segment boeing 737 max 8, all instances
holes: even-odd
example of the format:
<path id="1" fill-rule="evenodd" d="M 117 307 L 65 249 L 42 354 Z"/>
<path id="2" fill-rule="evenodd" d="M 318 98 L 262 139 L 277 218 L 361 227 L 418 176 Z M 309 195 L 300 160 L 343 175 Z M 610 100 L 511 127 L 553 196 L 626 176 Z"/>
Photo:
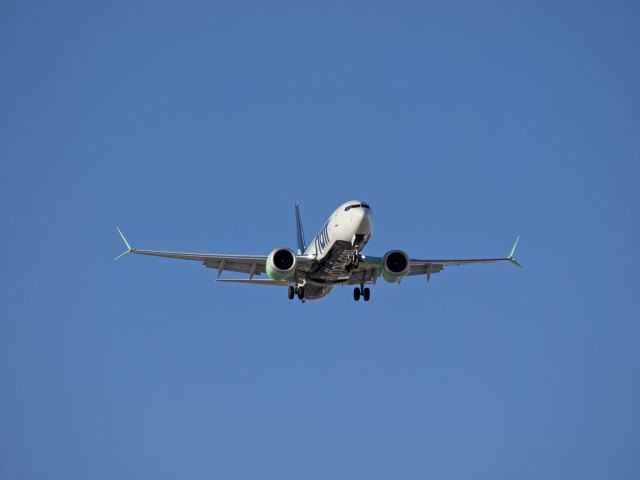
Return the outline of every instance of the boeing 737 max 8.
<path id="1" fill-rule="evenodd" d="M 288 287 L 288 298 L 293 299 L 296 295 L 301 301 L 318 299 L 326 295 L 337 285 L 355 285 L 353 293 L 354 300 L 358 301 L 361 297 L 366 301 L 370 300 L 370 289 L 364 285 L 375 284 L 379 276 L 388 282 L 399 283 L 405 276 L 425 275 L 428 281 L 430 276 L 450 266 L 498 262 L 508 262 L 521 266 L 514 258 L 518 237 L 507 258 L 455 259 L 412 259 L 402 250 L 391 250 L 381 257 L 366 256 L 361 253 L 372 235 L 372 211 L 367 203 L 355 200 L 340 205 L 327 220 L 320 231 L 307 246 L 302 226 L 299 204 L 295 204 L 297 243 L 297 253 L 287 248 L 277 248 L 267 255 L 231 255 L 141 250 L 132 248 L 118 227 L 118 231 L 128 249 L 115 259 L 129 253 L 178 259 L 201 261 L 207 268 L 217 269 L 218 282 L 267 285 Z M 220 279 L 224 270 L 248 274 L 248 278 L 238 279 Z M 267 279 L 253 278 L 266 273 Z"/>

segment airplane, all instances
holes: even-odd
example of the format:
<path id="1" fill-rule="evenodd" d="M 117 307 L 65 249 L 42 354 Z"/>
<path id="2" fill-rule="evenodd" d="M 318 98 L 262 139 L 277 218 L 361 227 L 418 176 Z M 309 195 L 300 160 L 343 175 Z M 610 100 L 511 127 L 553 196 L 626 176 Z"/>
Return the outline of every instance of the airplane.
<path id="1" fill-rule="evenodd" d="M 307 245 L 303 230 L 299 203 L 295 202 L 295 211 L 297 242 L 297 251 L 284 247 L 276 248 L 267 255 L 233 255 L 142 250 L 133 248 L 120 229 L 116 227 L 127 249 L 116 260 L 127 254 L 145 255 L 202 262 L 205 267 L 217 269 L 217 282 L 264 285 L 287 287 L 287 296 L 290 301 L 296 296 L 302 301 L 319 299 L 329 294 L 335 286 L 354 285 L 353 295 L 354 301 L 369 301 L 371 293 L 368 285 L 375 284 L 379 276 L 389 283 L 400 283 L 406 276 L 425 275 L 428 282 L 432 274 L 442 271 L 444 267 L 499 262 L 509 262 L 521 268 L 514 255 L 519 240 L 518 236 L 508 256 L 499 258 L 459 259 L 412 259 L 402 250 L 390 250 L 381 257 L 363 255 L 362 252 L 372 235 L 373 215 L 370 205 L 360 200 L 353 200 L 342 204 L 330 215 L 317 235 Z M 224 270 L 248 274 L 249 278 L 220 279 Z M 266 273 L 267 280 L 253 278 Z"/>

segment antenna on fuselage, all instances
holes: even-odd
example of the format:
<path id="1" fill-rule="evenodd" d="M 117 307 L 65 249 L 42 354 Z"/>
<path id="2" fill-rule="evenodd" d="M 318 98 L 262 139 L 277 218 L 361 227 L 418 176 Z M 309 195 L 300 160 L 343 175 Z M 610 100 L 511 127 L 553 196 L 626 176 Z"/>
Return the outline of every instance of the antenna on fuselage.
<path id="1" fill-rule="evenodd" d="M 296 225 L 297 243 L 297 254 L 302 255 L 306 250 L 306 246 L 302 224 L 299 203 L 295 202 Z"/>

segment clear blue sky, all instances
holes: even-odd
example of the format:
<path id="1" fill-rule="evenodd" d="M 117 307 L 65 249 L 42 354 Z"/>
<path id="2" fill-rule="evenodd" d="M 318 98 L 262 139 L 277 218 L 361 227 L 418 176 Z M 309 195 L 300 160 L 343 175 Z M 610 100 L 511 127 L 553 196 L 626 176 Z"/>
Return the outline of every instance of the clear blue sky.
<path id="1" fill-rule="evenodd" d="M 189 2 L 3 2 L 0 17 L 0 210 L 2 221 L 0 283 L 0 479 L 401 478 L 640 479 L 640 317 L 639 312 L 640 8 L 637 2 L 505 3 L 457 2 L 290 4 Z M 353 197 L 367 200 L 375 211 L 375 234 L 365 253 L 380 254 L 397 247 L 416 257 L 505 255 L 519 232 L 522 270 L 505 265 L 452 268 L 431 278 L 406 279 L 400 286 L 378 283 L 368 304 L 353 302 L 350 289 L 338 289 L 319 302 L 288 302 L 285 290 L 214 284 L 215 272 L 194 263 L 139 257 L 111 260 L 124 249 L 114 227 L 120 225 L 136 247 L 264 255 L 277 246 L 295 244 L 293 201 L 301 201 L 306 232 L 311 236 L 338 204 Z"/>

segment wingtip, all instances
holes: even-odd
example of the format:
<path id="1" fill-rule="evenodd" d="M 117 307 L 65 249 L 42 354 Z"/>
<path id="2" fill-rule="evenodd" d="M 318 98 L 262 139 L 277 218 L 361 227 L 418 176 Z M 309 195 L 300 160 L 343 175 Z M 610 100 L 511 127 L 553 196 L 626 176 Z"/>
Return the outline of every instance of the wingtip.
<path id="1" fill-rule="evenodd" d="M 511 263 L 519 267 L 519 268 L 523 268 L 523 267 L 515 258 L 515 252 L 518 245 L 520 236 L 518 235 L 517 234 L 516 240 L 512 248 L 508 257 L 507 258 Z"/>
<path id="2" fill-rule="evenodd" d="M 127 254 L 132 252 L 134 250 L 129 243 L 121 230 L 117 225 L 116 228 L 120 236 L 125 244 L 127 248 L 127 250 L 115 258 L 114 257 L 114 261 L 118 260 L 118 259 Z"/>
<path id="3" fill-rule="evenodd" d="M 508 260 L 513 264 L 518 267 L 520 268 L 524 268 L 523 267 L 518 261 L 513 258 L 509 258 Z"/>
<path id="4" fill-rule="evenodd" d="M 517 235 L 515 242 L 513 245 L 509 255 L 509 258 L 513 258 L 515 253 L 515 251 L 519 242 L 520 235 Z"/>
<path id="5" fill-rule="evenodd" d="M 115 261 L 116 261 L 125 255 L 131 252 L 128 250 L 124 252 L 119 255 L 112 260 Z"/>
<path id="6" fill-rule="evenodd" d="M 132 251 L 133 249 L 129 243 L 121 230 L 117 225 L 116 228 L 119 234 L 126 246 L 129 251 Z"/>

